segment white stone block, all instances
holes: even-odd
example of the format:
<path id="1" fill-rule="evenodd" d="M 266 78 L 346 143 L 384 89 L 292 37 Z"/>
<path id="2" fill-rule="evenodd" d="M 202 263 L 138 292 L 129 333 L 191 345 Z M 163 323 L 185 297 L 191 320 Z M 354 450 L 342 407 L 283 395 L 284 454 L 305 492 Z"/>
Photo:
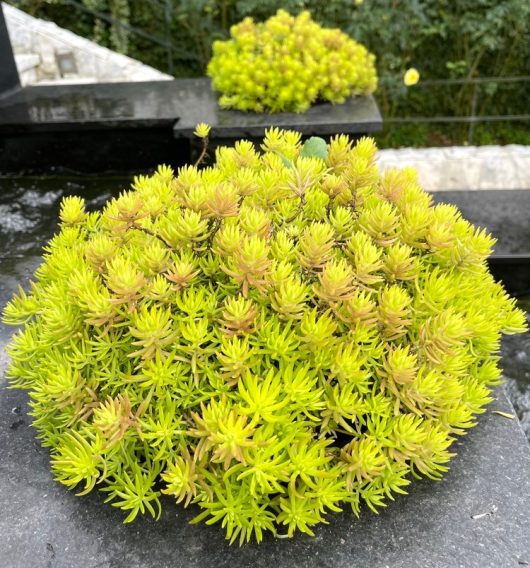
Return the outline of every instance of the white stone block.
<path id="1" fill-rule="evenodd" d="M 427 190 L 433 191 L 440 190 L 516 189 L 530 189 L 530 147 L 519 145 L 501 146 L 430 148 L 414 148 L 394 150 L 382 150 L 378 152 L 378 164 L 382 171 L 392 167 L 401 167 L 411 166 L 417 169 L 419 182 Z"/>
<path id="2" fill-rule="evenodd" d="M 7 4 L 2 4 L 9 35 L 16 54 L 34 53 L 40 55 L 40 64 L 36 71 L 36 79 L 48 81 L 61 78 L 56 59 L 56 53 L 65 51 L 73 53 L 76 62 L 80 83 L 83 78 L 94 79 L 99 82 L 113 82 L 137 80 L 169 80 L 173 78 L 124 55 L 116 53 L 89 40 L 76 35 L 70 31 L 60 28 L 54 23 L 37 19 Z"/>

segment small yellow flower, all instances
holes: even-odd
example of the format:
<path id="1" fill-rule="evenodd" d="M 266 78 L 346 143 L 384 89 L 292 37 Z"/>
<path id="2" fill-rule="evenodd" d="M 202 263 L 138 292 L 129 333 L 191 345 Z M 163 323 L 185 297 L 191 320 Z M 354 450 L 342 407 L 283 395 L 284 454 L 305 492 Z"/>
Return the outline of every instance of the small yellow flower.
<path id="1" fill-rule="evenodd" d="M 194 133 L 194 135 L 200 138 L 205 138 L 209 135 L 211 128 L 208 124 L 204 123 L 199 123 L 198 125 L 197 123 Z"/>
<path id="2" fill-rule="evenodd" d="M 415 68 L 409 68 L 405 73 L 403 79 L 404 84 L 407 86 L 411 86 L 417 84 L 420 78 L 420 74 L 418 70 Z"/>
<path id="3" fill-rule="evenodd" d="M 363 0 L 354 0 L 354 4 L 357 6 L 360 6 L 363 2 Z"/>

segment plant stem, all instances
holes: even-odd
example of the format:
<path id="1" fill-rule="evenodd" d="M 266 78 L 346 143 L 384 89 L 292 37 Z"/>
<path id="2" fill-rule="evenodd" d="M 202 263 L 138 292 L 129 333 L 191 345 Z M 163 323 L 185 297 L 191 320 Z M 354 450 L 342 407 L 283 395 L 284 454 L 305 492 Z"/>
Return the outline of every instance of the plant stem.
<path id="1" fill-rule="evenodd" d="M 197 167 L 201 164 L 205 157 L 207 152 L 208 144 L 208 137 L 206 137 L 202 139 L 202 141 L 203 145 L 201 153 L 198 158 L 194 165 L 196 167 Z"/>
<path id="2" fill-rule="evenodd" d="M 171 250 L 174 250 L 172 246 L 160 235 L 156 234 L 155 232 L 150 229 L 141 226 L 136 224 L 132 224 L 130 228 L 138 230 L 146 234 L 156 238 L 162 242 L 163 244 Z"/>

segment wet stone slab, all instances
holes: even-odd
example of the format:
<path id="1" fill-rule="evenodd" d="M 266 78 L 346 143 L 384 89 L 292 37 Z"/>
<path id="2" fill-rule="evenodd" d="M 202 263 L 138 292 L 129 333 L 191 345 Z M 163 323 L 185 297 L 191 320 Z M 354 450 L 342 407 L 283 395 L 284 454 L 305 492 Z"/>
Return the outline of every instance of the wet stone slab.
<path id="1" fill-rule="evenodd" d="M 199 104 L 189 106 L 189 112 L 182 114 L 173 129 L 177 138 L 192 138 L 195 127 L 198 122 L 205 122 L 211 126 L 213 137 L 223 139 L 256 138 L 263 137 L 266 129 L 272 127 L 297 130 L 305 135 L 330 136 L 338 133 L 353 134 L 363 134 L 376 132 L 382 130 L 382 118 L 374 98 L 370 96 L 348 98 L 344 104 L 321 103 L 313 106 L 304 113 L 285 112 L 270 114 L 221 109 L 217 102 L 217 96 L 209 87 L 209 83 L 203 82 L 202 90 L 197 82 L 195 87 L 201 91 Z M 200 78 L 195 81 L 206 81 Z"/>
<path id="2" fill-rule="evenodd" d="M 498 568 L 530 565 L 530 506 L 529 447 L 518 422 L 499 415 L 493 411 L 514 412 L 502 389 L 495 391 L 496 399 L 478 419 L 479 425 L 453 445 L 456 456 L 447 475 L 439 482 L 424 480 L 412 482 L 408 496 L 399 496 L 377 515 L 365 509 L 357 520 L 349 510 L 328 517 L 330 523 L 317 528 L 315 538 L 299 535 L 290 540 L 267 537 L 261 545 L 229 546 L 219 526 L 188 525 L 198 509 L 183 510 L 169 496 L 162 499 L 164 509 L 160 522 L 144 517 L 128 525 L 123 525 L 124 513 L 103 503 L 104 495 L 98 492 L 79 498 L 51 478 L 48 451 L 40 446 L 27 413 L 27 396 L 24 392 L 7 389 L 4 372 L 8 360 L 4 350 L 13 329 L 0 325 L 0 511 L 0 536 L 0 568 L 164 568 L 183 567 L 314 568 L 318 567 L 349 568 Z M 82 193 L 82 183 L 77 181 L 78 186 L 57 183 L 29 188 L 21 180 L 11 183 L 11 194 L 3 193 L 0 205 L 5 205 L 12 229 L 0 230 L 0 308 L 9 299 L 19 282 L 26 284 L 40 260 L 40 248 L 53 233 L 60 194 Z M 519 351 L 511 348 L 508 341 L 504 361 L 514 374 Z M 91 185 L 85 192 L 90 208 L 100 206 L 102 197 Z M 28 204 L 28 191 L 42 189 Z M 104 189 L 112 194 L 114 182 L 108 181 Z M 123 188 L 120 180 L 115 190 Z"/>

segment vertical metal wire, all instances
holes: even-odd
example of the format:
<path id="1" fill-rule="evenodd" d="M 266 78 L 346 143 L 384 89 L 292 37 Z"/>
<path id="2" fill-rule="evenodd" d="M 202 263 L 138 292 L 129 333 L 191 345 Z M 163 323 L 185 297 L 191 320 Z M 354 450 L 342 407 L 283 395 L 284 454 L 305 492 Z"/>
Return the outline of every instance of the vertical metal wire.
<path id="1" fill-rule="evenodd" d="M 468 145 L 473 145 L 473 137 L 475 129 L 476 119 L 476 115 L 478 96 L 479 83 L 475 82 L 473 86 L 473 90 L 471 106 L 470 120 L 469 124 L 468 133 Z"/>
<path id="2" fill-rule="evenodd" d="M 172 76 L 174 71 L 173 62 L 172 37 L 172 15 L 173 9 L 172 0 L 165 0 L 165 24 L 166 22 L 167 61 L 168 73 Z"/>

